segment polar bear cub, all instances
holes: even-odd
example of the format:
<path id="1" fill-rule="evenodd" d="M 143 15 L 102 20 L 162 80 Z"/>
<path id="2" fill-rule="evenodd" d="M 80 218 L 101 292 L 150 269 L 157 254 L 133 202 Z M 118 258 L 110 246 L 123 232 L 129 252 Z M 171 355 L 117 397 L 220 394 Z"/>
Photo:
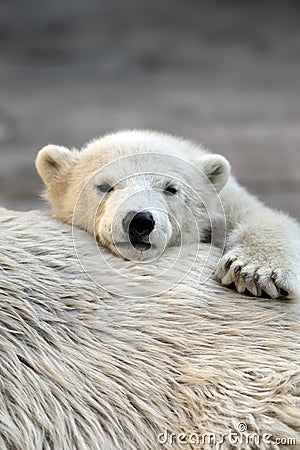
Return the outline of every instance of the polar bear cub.
<path id="1" fill-rule="evenodd" d="M 94 234 L 100 244 L 105 246 L 118 256 L 143 262 L 163 256 L 164 249 L 168 246 L 178 246 L 193 242 L 197 243 L 211 241 L 225 250 L 216 271 L 216 275 L 223 285 L 234 285 L 239 293 L 248 292 L 255 296 L 294 297 L 300 293 L 300 228 L 295 220 L 282 213 L 271 210 L 240 186 L 230 173 L 230 164 L 223 156 L 210 153 L 201 146 L 190 141 L 158 132 L 139 130 L 131 130 L 110 134 L 90 142 L 81 150 L 71 150 L 60 146 L 48 145 L 39 152 L 36 161 L 36 169 L 46 185 L 46 197 L 51 204 L 56 218 Z"/>

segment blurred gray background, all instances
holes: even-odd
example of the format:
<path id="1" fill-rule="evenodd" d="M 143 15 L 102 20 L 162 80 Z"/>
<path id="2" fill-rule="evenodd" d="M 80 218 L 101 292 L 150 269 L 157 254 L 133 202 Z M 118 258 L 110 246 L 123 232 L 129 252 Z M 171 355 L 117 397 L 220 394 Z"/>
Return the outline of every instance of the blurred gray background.
<path id="1" fill-rule="evenodd" d="M 82 146 L 86 140 L 104 133 L 128 127 L 143 127 L 157 129 L 191 138 L 228 157 L 239 180 L 270 205 L 289 212 L 300 220 L 300 9 L 298 1 L 254 1 L 250 2 L 211 0 L 74 0 L 30 1 L 0 0 L 0 205 L 23 210 L 35 207 L 45 207 L 39 197 L 42 185 L 33 168 L 37 150 L 49 142 L 68 146 Z"/>

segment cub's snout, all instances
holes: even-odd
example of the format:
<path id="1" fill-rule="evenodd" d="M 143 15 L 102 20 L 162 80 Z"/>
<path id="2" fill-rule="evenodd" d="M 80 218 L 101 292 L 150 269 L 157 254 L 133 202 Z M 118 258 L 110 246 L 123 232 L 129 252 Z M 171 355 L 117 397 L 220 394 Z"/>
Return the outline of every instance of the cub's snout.
<path id="1" fill-rule="evenodd" d="M 149 211 L 139 211 L 141 212 L 130 211 L 126 216 L 123 221 L 123 228 L 126 233 L 128 233 L 129 239 L 131 243 L 135 248 L 140 247 L 140 243 L 150 247 L 149 238 L 150 233 L 154 230 L 155 225 L 155 221 L 151 212 Z"/>
<path id="2" fill-rule="evenodd" d="M 150 234 L 150 232 L 154 229 L 155 223 L 153 216 L 149 211 L 142 211 L 144 212 L 140 212 L 136 213 L 130 223 L 129 228 L 129 234 L 132 235 L 146 236 Z"/>

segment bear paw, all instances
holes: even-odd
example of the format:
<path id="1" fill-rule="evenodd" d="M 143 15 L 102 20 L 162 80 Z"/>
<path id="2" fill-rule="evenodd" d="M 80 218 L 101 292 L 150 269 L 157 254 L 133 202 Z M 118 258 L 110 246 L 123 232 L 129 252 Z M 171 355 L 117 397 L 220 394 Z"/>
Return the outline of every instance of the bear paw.
<path id="1" fill-rule="evenodd" d="M 220 280 L 222 284 L 226 286 L 234 284 L 239 293 L 249 292 L 255 296 L 260 297 L 264 297 L 268 296 L 272 298 L 278 298 L 280 297 L 291 298 L 299 295 L 297 275 L 290 269 L 280 266 L 273 267 L 267 263 L 263 264 L 250 261 L 234 250 L 225 254 L 221 260 L 216 271 L 216 277 Z"/>

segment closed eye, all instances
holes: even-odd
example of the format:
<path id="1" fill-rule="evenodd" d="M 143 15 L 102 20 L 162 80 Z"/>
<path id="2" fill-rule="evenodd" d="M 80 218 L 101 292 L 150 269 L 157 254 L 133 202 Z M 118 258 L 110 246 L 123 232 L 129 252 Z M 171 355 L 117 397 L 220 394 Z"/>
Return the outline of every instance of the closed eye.
<path id="1" fill-rule="evenodd" d="M 174 186 L 173 185 L 169 185 L 165 187 L 164 192 L 171 195 L 176 195 L 178 193 L 178 189 Z"/>
<path id="2" fill-rule="evenodd" d="M 104 184 L 97 185 L 96 188 L 98 192 L 104 193 L 108 193 L 112 191 L 113 191 L 113 187 L 107 183 L 102 183 Z"/>

